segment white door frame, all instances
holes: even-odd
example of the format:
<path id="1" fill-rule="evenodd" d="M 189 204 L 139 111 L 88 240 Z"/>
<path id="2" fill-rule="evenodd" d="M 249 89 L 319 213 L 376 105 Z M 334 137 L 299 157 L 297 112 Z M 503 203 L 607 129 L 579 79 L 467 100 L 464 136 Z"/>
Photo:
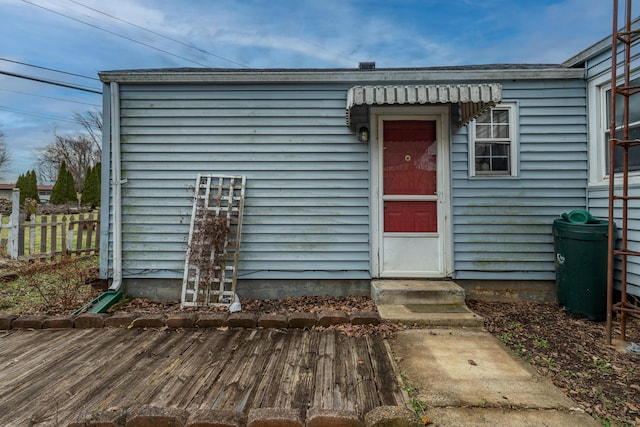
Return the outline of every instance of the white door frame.
<path id="1" fill-rule="evenodd" d="M 438 224 L 439 240 L 439 270 L 428 276 L 433 278 L 450 277 L 452 270 L 452 252 L 450 198 L 450 163 L 449 159 L 450 143 L 450 114 L 448 104 L 440 106 L 406 106 L 380 107 L 370 108 L 370 154 L 371 194 L 370 213 L 371 221 L 370 228 L 372 256 L 371 267 L 371 274 L 373 278 L 386 277 L 416 277 L 415 273 L 408 272 L 404 273 L 385 274 L 382 270 L 383 241 L 382 237 L 384 216 L 382 198 L 382 181 L 383 177 L 382 168 L 382 135 L 380 131 L 384 120 L 436 120 L 437 156 Z"/>

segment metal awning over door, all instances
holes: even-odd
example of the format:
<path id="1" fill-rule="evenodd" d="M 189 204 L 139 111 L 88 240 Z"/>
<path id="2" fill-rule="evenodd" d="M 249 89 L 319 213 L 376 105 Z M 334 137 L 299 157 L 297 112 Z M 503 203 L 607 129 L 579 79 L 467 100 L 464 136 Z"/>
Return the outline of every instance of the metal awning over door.
<path id="1" fill-rule="evenodd" d="M 497 83 L 482 84 L 432 85 L 389 85 L 367 86 L 355 86 L 349 89 L 347 96 L 346 116 L 347 126 L 355 126 L 356 122 L 365 121 L 366 107 L 374 105 L 405 105 L 428 104 L 459 104 L 459 126 L 462 127 L 491 107 L 502 101 L 502 86 Z"/>

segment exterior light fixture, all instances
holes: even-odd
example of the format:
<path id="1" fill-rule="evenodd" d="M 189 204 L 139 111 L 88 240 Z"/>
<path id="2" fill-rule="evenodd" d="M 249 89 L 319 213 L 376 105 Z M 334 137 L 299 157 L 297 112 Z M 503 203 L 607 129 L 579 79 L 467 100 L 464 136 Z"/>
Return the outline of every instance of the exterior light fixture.
<path id="1" fill-rule="evenodd" d="M 358 140 L 362 142 L 368 142 L 369 140 L 369 130 L 367 126 L 363 126 L 359 128 L 358 135 Z"/>

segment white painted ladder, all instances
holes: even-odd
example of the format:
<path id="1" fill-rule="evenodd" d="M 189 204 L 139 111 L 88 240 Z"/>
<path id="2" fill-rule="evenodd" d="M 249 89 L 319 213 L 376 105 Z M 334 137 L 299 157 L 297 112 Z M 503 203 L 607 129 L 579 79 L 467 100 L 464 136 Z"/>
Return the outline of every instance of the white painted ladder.
<path id="1" fill-rule="evenodd" d="M 194 200 L 185 263 L 181 301 L 181 307 L 221 305 L 229 305 L 234 302 L 236 287 L 243 210 L 246 180 L 246 176 L 234 176 L 199 174 L 196 179 Z"/>

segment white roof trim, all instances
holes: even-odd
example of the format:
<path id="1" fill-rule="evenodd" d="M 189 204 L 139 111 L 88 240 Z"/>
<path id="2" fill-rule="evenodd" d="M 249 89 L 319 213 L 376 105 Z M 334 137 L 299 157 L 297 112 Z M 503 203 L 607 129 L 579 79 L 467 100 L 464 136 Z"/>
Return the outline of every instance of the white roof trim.
<path id="1" fill-rule="evenodd" d="M 515 68 L 505 68 L 485 66 L 480 69 L 436 69 L 386 69 L 364 70 L 286 70 L 244 70 L 240 69 L 228 70 L 202 69 L 183 71 L 179 70 L 137 70 L 107 71 L 99 73 L 100 79 L 106 83 L 114 81 L 125 84 L 180 83 L 222 83 L 226 84 L 241 83 L 327 83 L 335 82 L 358 84 L 378 84 L 382 82 L 412 82 L 416 83 L 453 82 L 483 81 L 536 79 L 571 79 L 584 77 L 584 70 L 549 66 L 548 68 Z"/>
<path id="2" fill-rule="evenodd" d="M 364 105 L 404 105 L 427 104 L 445 104 L 454 103 L 460 105 L 460 115 L 459 126 L 463 126 L 493 106 L 502 101 L 502 86 L 497 83 L 483 84 L 433 85 L 399 85 L 377 86 L 355 86 L 349 89 L 347 96 L 346 114 L 347 126 L 351 126 L 351 111 L 353 107 Z"/>

